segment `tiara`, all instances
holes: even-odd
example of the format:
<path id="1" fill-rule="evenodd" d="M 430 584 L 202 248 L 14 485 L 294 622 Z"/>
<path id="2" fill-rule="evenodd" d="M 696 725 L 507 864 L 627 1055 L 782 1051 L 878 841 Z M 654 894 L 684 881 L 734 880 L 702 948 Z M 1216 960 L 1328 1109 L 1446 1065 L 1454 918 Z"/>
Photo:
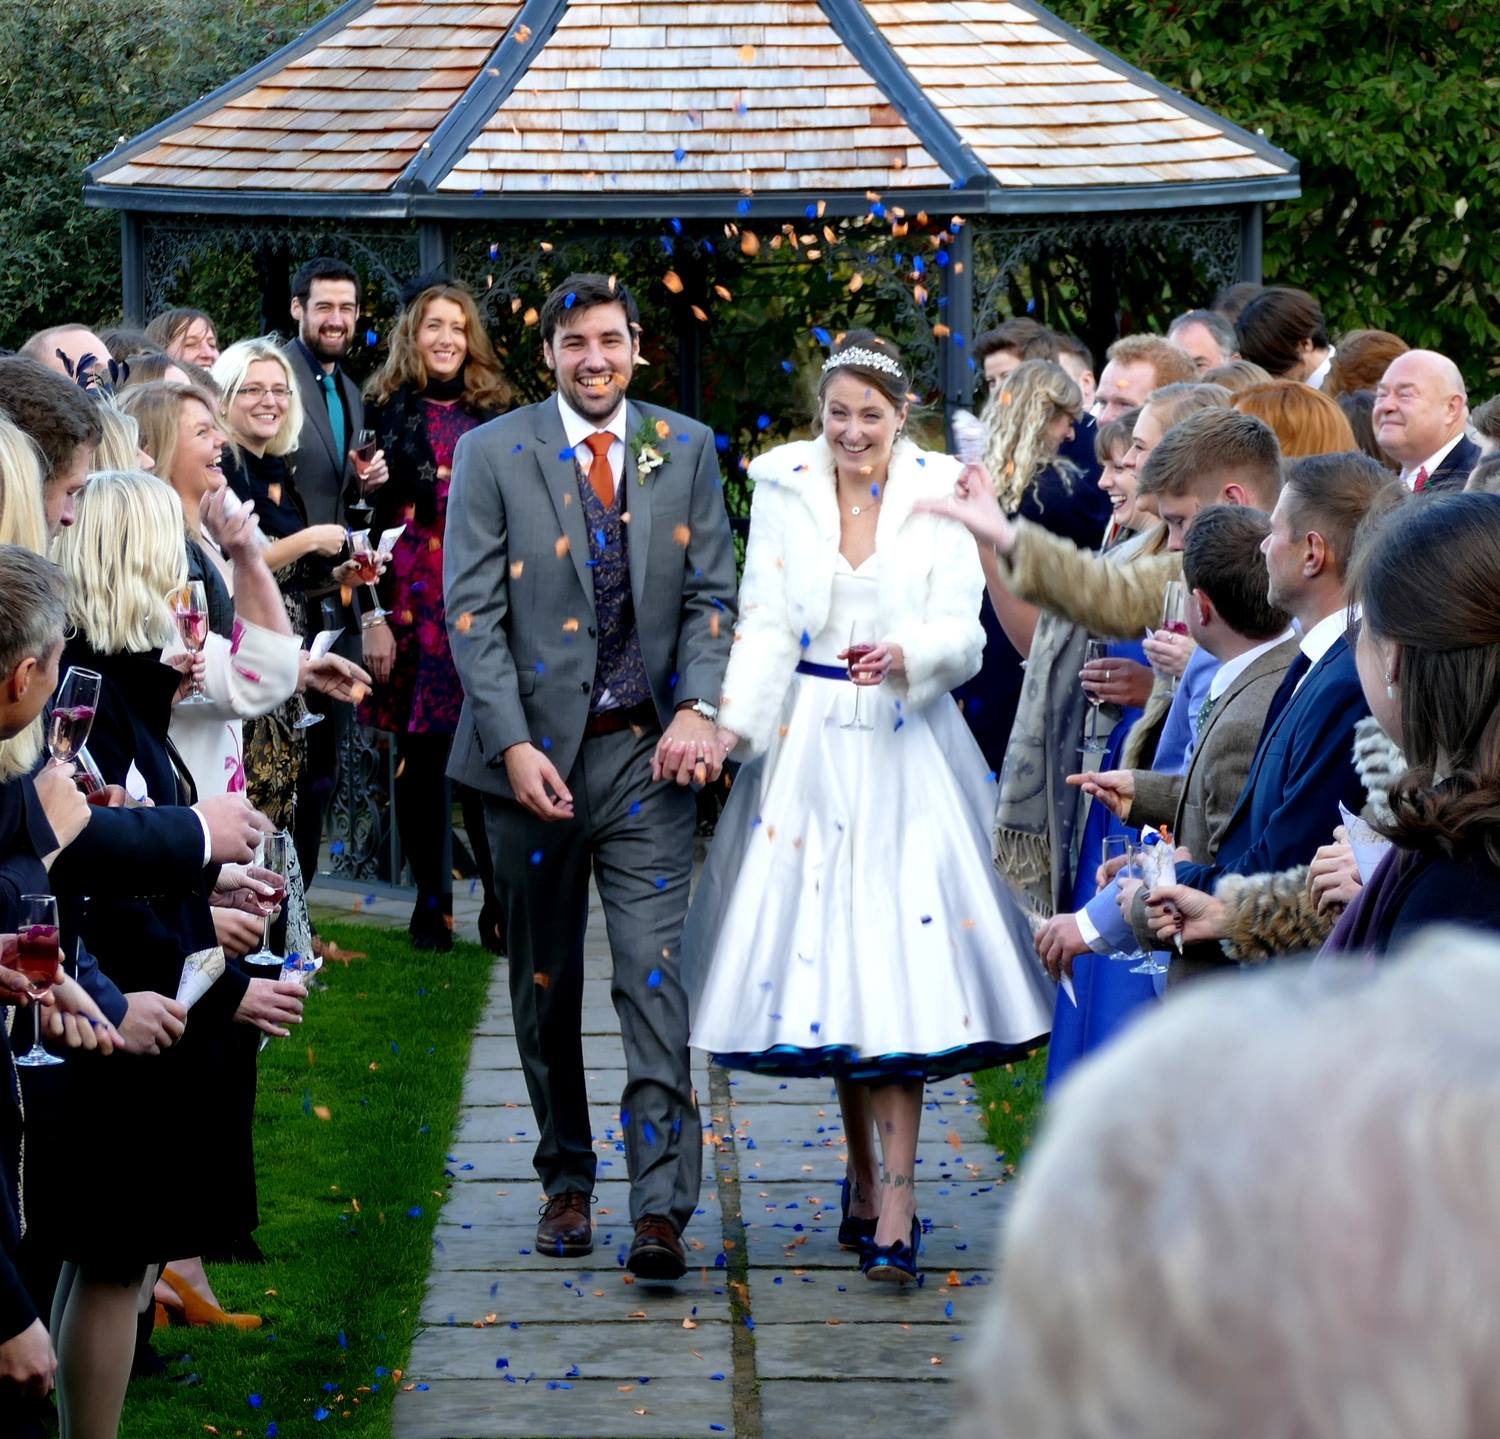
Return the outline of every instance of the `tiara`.
<path id="1" fill-rule="evenodd" d="M 900 380 L 904 380 L 904 374 L 900 365 L 889 356 L 869 349 L 854 347 L 831 354 L 822 367 L 822 373 L 826 374 L 832 369 L 849 366 L 860 366 L 885 372 Z"/>

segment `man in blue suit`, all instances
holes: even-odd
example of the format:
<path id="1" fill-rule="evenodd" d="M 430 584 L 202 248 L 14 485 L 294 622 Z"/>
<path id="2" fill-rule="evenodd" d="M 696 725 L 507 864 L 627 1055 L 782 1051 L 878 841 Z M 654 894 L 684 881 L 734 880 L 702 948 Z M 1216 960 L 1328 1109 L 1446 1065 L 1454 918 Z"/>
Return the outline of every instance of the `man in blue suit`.
<path id="1" fill-rule="evenodd" d="M 1406 498 L 1401 482 L 1373 460 L 1356 452 L 1305 457 L 1293 462 L 1272 515 L 1272 529 L 1264 544 L 1271 602 L 1293 615 L 1301 648 L 1270 705 L 1246 784 L 1223 835 L 1213 864 L 1178 863 L 1178 883 L 1210 893 L 1222 874 L 1273 872 L 1308 862 L 1339 821 L 1339 802 L 1358 812 L 1365 796 L 1352 759 L 1353 725 L 1368 713 L 1347 633 L 1346 577 L 1360 522 L 1388 511 Z"/>

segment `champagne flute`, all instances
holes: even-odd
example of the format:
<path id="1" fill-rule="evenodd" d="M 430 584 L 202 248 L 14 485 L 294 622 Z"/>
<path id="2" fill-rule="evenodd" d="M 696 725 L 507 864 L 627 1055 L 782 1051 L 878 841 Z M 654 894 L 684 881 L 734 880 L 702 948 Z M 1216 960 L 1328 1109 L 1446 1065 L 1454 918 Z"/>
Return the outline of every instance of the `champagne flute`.
<path id="1" fill-rule="evenodd" d="M 57 902 L 53 895 L 30 894 L 21 896 L 21 912 L 17 938 L 17 970 L 28 981 L 28 990 L 33 999 L 40 999 L 50 991 L 58 966 L 59 926 Z M 62 1059 L 47 1052 L 41 1045 L 41 1014 L 39 1005 L 34 1007 L 34 1043 L 27 1053 L 14 1059 L 17 1067 L 45 1067 L 63 1063 Z"/>
<path id="2" fill-rule="evenodd" d="M 1113 881 L 1141 878 L 1138 862 L 1138 844 L 1130 834 L 1114 834 L 1105 836 L 1102 848 L 1102 858 L 1106 866 L 1117 858 L 1124 862 L 1115 873 Z M 1148 956 L 1138 946 L 1131 950 L 1116 950 L 1107 955 L 1110 961 L 1131 963 L 1144 962 Z"/>
<path id="3" fill-rule="evenodd" d="M 870 620 L 856 620 L 852 623 L 845 657 L 850 677 L 854 679 L 854 672 L 866 656 L 876 648 L 877 640 L 874 622 Z M 853 718 L 840 727 L 847 730 L 864 731 L 872 730 L 874 726 L 862 720 L 860 701 L 863 686 L 856 684 Z"/>
<path id="4" fill-rule="evenodd" d="M 1166 843 L 1149 844 L 1142 842 L 1138 851 L 1142 876 L 1149 892 L 1157 887 L 1176 883 L 1175 856 L 1172 846 Z M 1141 963 L 1133 967 L 1130 972 L 1154 976 L 1167 973 L 1168 966 L 1160 961 L 1155 952 L 1146 952 Z M 1176 942 L 1180 953 L 1181 940 L 1179 935 Z"/>
<path id="5" fill-rule="evenodd" d="M 64 677 L 49 719 L 47 741 L 52 760 L 60 764 L 76 761 L 86 742 L 96 713 L 102 677 L 96 672 L 72 666 Z"/>
<path id="6" fill-rule="evenodd" d="M 281 831 L 264 836 L 261 851 L 255 862 L 261 868 L 269 872 L 279 884 L 279 895 L 267 900 L 268 911 L 264 918 L 262 944 L 256 953 L 245 956 L 242 963 L 254 966 L 280 966 L 283 958 L 270 948 L 270 937 L 272 918 L 271 911 L 284 899 L 289 865 L 290 836 L 285 832 Z"/>
<path id="7" fill-rule="evenodd" d="M 349 512 L 352 519 L 367 526 L 373 514 L 373 508 L 365 494 L 364 483 L 378 446 L 377 434 L 371 429 L 362 429 L 355 434 L 349 453 L 358 483 L 356 498 L 349 504 Z"/>
<path id="8" fill-rule="evenodd" d="M 1099 734 L 1098 716 L 1102 698 L 1085 686 L 1084 691 L 1089 707 L 1080 754 L 1086 757 L 1103 755 L 1104 743 Z M 1088 639 L 1085 649 L 1085 664 L 1103 661 L 1109 659 L 1108 644 L 1104 640 Z"/>
<path id="9" fill-rule="evenodd" d="M 388 612 L 381 606 L 375 583 L 379 576 L 378 551 L 371 541 L 371 530 L 366 529 L 350 530 L 349 537 L 353 560 L 358 568 L 358 578 L 369 590 L 373 608 L 361 615 L 361 629 L 367 629 L 388 617 Z"/>
<path id="10" fill-rule="evenodd" d="M 185 647 L 190 654 L 195 656 L 203 650 L 209 630 L 205 589 L 201 581 L 190 581 L 172 594 L 171 601 L 175 621 Z M 194 678 L 190 683 L 188 694 L 177 703 L 181 706 L 200 705 L 210 703 L 200 680 Z"/>
<path id="11" fill-rule="evenodd" d="M 1166 585 L 1164 593 L 1162 628 L 1172 633 L 1186 636 L 1189 632 L 1186 620 L 1186 588 L 1184 582 L 1179 580 L 1169 580 Z M 1175 694 L 1180 682 L 1180 676 L 1171 676 L 1170 689 Z"/>

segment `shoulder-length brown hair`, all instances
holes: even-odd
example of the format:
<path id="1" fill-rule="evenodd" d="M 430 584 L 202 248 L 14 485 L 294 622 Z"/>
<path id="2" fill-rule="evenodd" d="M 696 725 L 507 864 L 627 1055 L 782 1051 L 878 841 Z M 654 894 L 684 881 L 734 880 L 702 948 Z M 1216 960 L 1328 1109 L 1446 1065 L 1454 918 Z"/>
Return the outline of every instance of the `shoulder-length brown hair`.
<path id="1" fill-rule="evenodd" d="M 1336 402 L 1326 394 L 1297 380 L 1274 379 L 1265 383 L 1248 387 L 1232 395 L 1230 402 L 1233 408 L 1261 419 L 1276 433 L 1283 455 L 1288 459 L 1359 449 L 1352 427 Z"/>
<path id="2" fill-rule="evenodd" d="M 461 401 L 467 408 L 483 413 L 503 409 L 509 404 L 513 391 L 501 370 L 499 360 L 486 331 L 477 305 L 468 287 L 454 283 L 429 284 L 401 311 L 391 332 L 387 359 L 365 384 L 365 400 L 384 405 L 403 385 L 420 392 L 429 379 L 415 338 L 427 308 L 434 300 L 448 300 L 464 310 L 467 351 L 463 371 L 465 386 Z"/>
<path id="3" fill-rule="evenodd" d="M 1362 623 L 1376 636 L 1397 646 L 1403 747 L 1410 768 L 1389 793 L 1393 821 L 1381 827 L 1400 847 L 1426 853 L 1483 855 L 1500 867 L 1500 606 L 1500 495 L 1462 493 L 1424 498 L 1378 524 L 1361 545 L 1350 573 L 1350 599 L 1362 605 Z"/>

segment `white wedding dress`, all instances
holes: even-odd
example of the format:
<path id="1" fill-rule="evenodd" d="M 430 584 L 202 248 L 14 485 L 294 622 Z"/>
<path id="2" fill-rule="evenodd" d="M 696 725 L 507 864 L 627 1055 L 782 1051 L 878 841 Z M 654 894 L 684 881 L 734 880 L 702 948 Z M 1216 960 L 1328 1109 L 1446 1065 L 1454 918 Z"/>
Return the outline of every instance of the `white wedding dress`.
<path id="1" fill-rule="evenodd" d="M 887 685 L 860 689 L 861 714 L 872 730 L 848 730 L 857 688 L 846 679 L 808 671 L 813 665 L 841 676 L 852 622 L 877 615 L 877 556 L 854 570 L 839 556 L 827 625 L 808 643 L 789 691 L 781 725 L 765 754 L 742 767 L 724 810 L 684 931 L 683 962 L 694 1014 L 691 1042 L 728 1066 L 792 1075 L 838 1074 L 858 1078 L 946 1076 L 1014 1059 L 1048 1034 L 1055 990 L 1035 959 L 1029 926 L 992 867 L 990 835 L 996 782 L 950 695 L 918 711 L 907 710 Z"/>

